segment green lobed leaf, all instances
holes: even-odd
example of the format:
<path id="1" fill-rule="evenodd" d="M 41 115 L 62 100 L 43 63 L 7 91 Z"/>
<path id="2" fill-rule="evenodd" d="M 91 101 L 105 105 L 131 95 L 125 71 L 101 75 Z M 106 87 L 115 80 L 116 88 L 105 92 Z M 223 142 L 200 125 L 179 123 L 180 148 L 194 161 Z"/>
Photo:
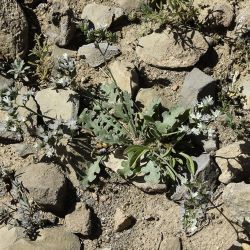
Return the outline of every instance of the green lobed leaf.
<path id="1" fill-rule="evenodd" d="M 143 168 L 142 166 L 141 172 L 145 174 L 144 179 L 145 181 L 153 184 L 157 184 L 160 183 L 160 176 L 161 178 L 160 168 L 152 161 L 148 161 L 148 162 Z"/>

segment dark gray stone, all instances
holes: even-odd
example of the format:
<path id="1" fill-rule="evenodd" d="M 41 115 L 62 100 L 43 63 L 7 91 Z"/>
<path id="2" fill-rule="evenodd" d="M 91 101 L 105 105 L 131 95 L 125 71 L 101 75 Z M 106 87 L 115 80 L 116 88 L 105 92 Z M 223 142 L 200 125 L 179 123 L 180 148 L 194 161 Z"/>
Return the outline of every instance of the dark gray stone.
<path id="1" fill-rule="evenodd" d="M 218 167 L 216 165 L 210 155 L 211 154 L 205 153 L 204 153 L 197 157 L 192 157 L 194 161 L 195 161 L 197 165 L 197 169 L 195 174 L 195 178 L 201 181 L 206 185 L 207 189 L 212 191 L 213 190 L 215 189 L 218 183 L 219 171 Z"/>
<path id="2" fill-rule="evenodd" d="M 9 131 L 5 128 L 5 124 L 4 123 L 0 123 L 0 143 L 6 144 L 13 143 L 18 143 L 22 141 L 23 139 L 21 134 L 15 131 Z"/>
<path id="3" fill-rule="evenodd" d="M 19 170 L 18 173 L 19 178 L 22 182 L 25 188 L 28 188 L 29 194 L 40 207 L 45 211 L 63 214 L 65 210 L 68 200 L 68 183 L 66 178 L 57 165 L 44 163 L 40 163 L 36 164 L 31 164 Z"/>
<path id="4" fill-rule="evenodd" d="M 97 67 L 104 63 L 105 61 L 106 59 L 107 61 L 116 56 L 120 54 L 120 53 L 119 49 L 115 46 L 108 45 L 108 43 L 100 43 L 99 46 L 100 50 L 96 47 L 94 43 L 90 43 L 92 44 L 83 45 L 83 46 L 79 48 L 78 52 L 78 56 L 83 57 L 85 58 L 88 64 L 92 67 Z M 100 51 L 101 49 L 101 53 Z"/>
<path id="5" fill-rule="evenodd" d="M 181 96 L 179 104 L 184 107 L 187 108 L 191 108 L 199 101 L 203 98 L 209 95 L 213 97 L 215 97 L 216 93 L 216 82 L 211 76 L 207 75 L 197 68 L 194 68 L 193 70 L 186 75 L 183 86 L 181 90 L 180 95 Z"/>

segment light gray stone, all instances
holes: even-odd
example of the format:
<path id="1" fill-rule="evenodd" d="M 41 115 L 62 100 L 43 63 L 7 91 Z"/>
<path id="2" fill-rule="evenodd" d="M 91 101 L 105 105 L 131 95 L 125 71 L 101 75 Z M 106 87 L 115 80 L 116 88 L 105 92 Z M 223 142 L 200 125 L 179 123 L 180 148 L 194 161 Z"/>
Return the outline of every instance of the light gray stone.
<path id="1" fill-rule="evenodd" d="M 168 237 L 164 238 L 160 246 L 159 250 L 181 250 L 181 242 L 180 238 L 176 237 Z"/>
<path id="2" fill-rule="evenodd" d="M 114 217 L 114 231 L 117 232 L 121 232 L 127 229 L 131 226 L 133 222 L 133 218 L 132 216 L 125 213 L 122 209 L 118 208 L 117 207 Z"/>
<path id="3" fill-rule="evenodd" d="M 194 7 L 195 7 L 199 9 L 199 13 L 198 17 L 200 22 L 212 28 L 213 27 L 226 27 L 226 28 L 230 26 L 234 18 L 234 10 L 233 6 L 229 1 L 225 0 L 219 0 L 221 1 L 213 0 L 209 1 L 209 2 L 205 0 L 194 0 Z"/>
<path id="4" fill-rule="evenodd" d="M 116 2 L 120 7 L 124 9 L 126 13 L 129 13 L 130 11 L 137 10 L 139 9 L 142 3 L 146 4 L 147 2 L 147 0 L 132 0 L 134 1 L 128 0 L 117 0 Z"/>
<path id="5" fill-rule="evenodd" d="M 202 140 L 204 151 L 207 153 L 209 153 L 217 150 L 217 144 L 215 139 L 209 139 L 205 140 Z"/>
<path id="6" fill-rule="evenodd" d="M 248 142 L 240 141 L 234 143 L 227 146 L 223 147 L 216 151 L 215 158 L 215 160 L 217 164 L 221 171 L 221 173 L 219 177 L 219 181 L 225 184 L 227 184 L 235 180 L 242 180 L 242 177 L 246 179 L 250 177 L 250 147 Z"/>
<path id="7" fill-rule="evenodd" d="M 58 58 L 62 57 L 65 54 L 67 54 L 69 57 L 74 58 L 77 56 L 77 51 L 67 49 L 58 47 L 57 45 L 54 45 L 52 51 L 52 55 L 51 55 L 54 59 L 55 61 L 59 59 Z"/>
<path id="8" fill-rule="evenodd" d="M 80 57 L 84 57 L 85 58 L 87 63 L 92 67 L 97 67 L 101 65 L 105 62 L 105 58 L 107 61 L 116 56 L 120 54 L 120 52 L 117 46 L 113 46 L 108 44 L 109 43 L 100 43 L 99 46 L 100 50 L 97 48 L 96 47 L 94 43 L 90 43 L 92 44 L 83 45 L 83 46 L 79 48 L 78 52 L 78 56 Z M 101 49 L 101 53 L 100 51 Z"/>
<path id="9" fill-rule="evenodd" d="M 65 225 L 67 229 L 68 230 L 73 233 L 81 234 L 83 236 L 89 236 L 91 232 L 91 226 L 92 228 L 91 221 L 91 214 L 90 209 L 87 208 L 85 204 L 81 203 L 76 203 L 75 208 L 73 212 L 65 216 Z"/>
<path id="10" fill-rule="evenodd" d="M 28 24 L 25 16 L 20 6 L 16 0 L 1 0 L 0 19 L 0 59 L 5 59 L 14 60 L 18 56 L 22 58 L 26 55 L 27 50 L 28 46 Z"/>
<path id="11" fill-rule="evenodd" d="M 0 91 L 6 90 L 7 89 L 13 85 L 14 81 L 11 79 L 5 78 L 4 76 L 0 75 Z"/>
<path id="12" fill-rule="evenodd" d="M 182 88 L 180 92 L 180 99 L 179 103 L 181 107 L 182 106 L 186 108 L 191 108 L 199 101 L 203 98 L 209 95 L 213 97 L 215 97 L 216 82 L 211 76 L 207 75 L 197 68 L 194 68 L 193 70 L 186 75 Z"/>
<path id="13" fill-rule="evenodd" d="M 79 97 L 77 93 L 75 91 L 67 89 L 58 89 L 49 88 L 38 91 L 35 97 L 35 99 L 37 102 L 43 115 L 53 118 L 57 119 L 61 119 L 65 122 L 71 120 L 76 120 L 79 108 Z M 45 122 L 50 120 L 48 118 L 44 118 Z"/>
<path id="14" fill-rule="evenodd" d="M 19 239 L 24 237 L 24 233 L 22 228 L 18 227 L 13 227 L 11 228 L 7 226 L 5 226 L 0 228 L 0 249 L 3 250 L 9 250 L 9 247 L 13 245 L 15 242 L 19 240 Z"/>
<path id="15" fill-rule="evenodd" d="M 29 192 L 29 195 L 33 198 L 35 202 L 41 206 L 44 211 L 47 211 L 59 213 L 63 213 L 67 202 L 67 196 L 68 186 L 66 178 L 60 170 L 59 167 L 53 164 L 41 163 L 36 164 L 31 164 L 19 170 L 19 174 L 20 172 L 19 178 L 22 182 L 25 188 L 27 188 Z"/>
<path id="16" fill-rule="evenodd" d="M 134 96 L 137 92 L 139 87 L 139 78 L 137 73 L 133 64 L 125 61 L 119 61 L 117 60 L 112 63 L 109 66 L 113 76 L 118 86 L 121 90 L 126 91 Z"/>
<path id="17" fill-rule="evenodd" d="M 238 14 L 236 18 L 236 22 L 237 26 L 236 29 L 243 34 L 245 34 L 250 31 L 250 6 L 249 2 L 248 5 L 246 0 L 246 3 L 242 3 L 244 4 L 241 9 L 240 9 Z"/>
<path id="18" fill-rule="evenodd" d="M 246 99 L 246 102 L 244 104 L 244 109 L 249 110 L 250 108 L 250 74 L 247 74 L 247 75 L 241 78 L 240 77 L 239 84 L 243 89 L 242 90 L 242 95 L 244 95 Z"/>
<path id="19" fill-rule="evenodd" d="M 60 227 L 54 227 L 52 228 L 47 228 L 39 230 L 39 237 L 35 240 L 37 241 L 31 241 L 27 238 L 18 240 L 12 245 L 5 250 L 61 250 L 80 250 L 81 248 L 81 244 L 77 236 L 71 233 L 66 231 L 64 228 Z"/>
<path id="20" fill-rule="evenodd" d="M 239 183 L 231 183 L 226 186 L 223 193 L 224 206 L 226 210 L 230 217 L 231 218 L 240 222 L 243 222 L 245 218 L 246 220 L 250 221 L 250 184 L 247 184 L 243 182 Z"/>
<path id="21" fill-rule="evenodd" d="M 92 3 L 89 4 L 87 4 L 83 10 L 81 17 L 83 19 L 87 19 L 91 21 L 94 25 L 96 29 L 106 27 L 104 28 L 109 28 L 113 21 L 115 21 L 125 14 L 121 8 L 117 8 L 113 6 L 108 6 L 100 4 Z"/>
<path id="22" fill-rule="evenodd" d="M 170 105 L 169 101 L 166 97 L 166 91 L 168 91 L 168 89 L 166 88 L 161 89 L 153 88 L 141 88 L 138 93 L 136 97 L 136 102 L 139 107 L 142 105 L 143 107 L 144 108 L 149 106 L 152 102 L 160 100 L 162 106 L 169 109 Z"/>
<path id="23" fill-rule="evenodd" d="M 139 39 L 139 43 L 136 49 L 136 53 L 140 60 L 144 61 L 148 64 L 158 67 L 167 68 L 184 68 L 192 66 L 196 64 L 199 60 L 201 56 L 205 54 L 209 47 L 207 43 L 201 34 L 197 31 L 189 32 L 178 37 L 178 36 L 169 29 L 168 29 L 161 33 L 153 33 Z"/>

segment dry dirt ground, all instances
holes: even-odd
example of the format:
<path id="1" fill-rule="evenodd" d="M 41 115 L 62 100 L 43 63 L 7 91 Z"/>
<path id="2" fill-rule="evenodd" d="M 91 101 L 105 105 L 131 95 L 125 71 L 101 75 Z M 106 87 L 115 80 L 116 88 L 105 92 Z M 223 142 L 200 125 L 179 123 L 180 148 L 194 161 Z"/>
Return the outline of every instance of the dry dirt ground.
<path id="1" fill-rule="evenodd" d="M 80 199 L 88 204 L 92 208 L 93 220 L 93 229 L 91 239 L 83 239 L 83 249 L 90 250 L 100 249 L 129 250 L 160 250 L 169 249 L 166 240 L 174 236 L 180 238 L 183 250 L 219 250 L 240 249 L 232 247 L 239 237 L 244 236 L 240 233 L 238 236 L 235 230 L 229 222 L 217 209 L 211 208 L 208 213 L 208 222 L 199 232 L 188 238 L 182 230 L 180 220 L 180 206 L 169 199 L 166 194 L 147 194 L 113 173 L 108 171 L 105 177 L 101 178 L 100 183 L 93 187 L 91 191 L 78 189 Z M 128 60 L 138 66 L 142 87 L 148 87 L 153 85 L 159 88 L 166 88 L 166 98 L 168 102 L 173 104 L 178 101 L 179 92 L 186 74 L 189 70 L 174 71 L 155 68 L 143 63 L 138 63 L 134 48 L 140 35 L 140 24 L 132 24 L 117 28 L 119 31 L 119 44 L 121 48 L 122 54 L 119 58 L 121 60 Z M 226 45 L 218 45 L 213 48 L 213 52 L 217 54 L 218 60 L 214 66 L 210 67 L 211 58 L 208 58 L 196 66 L 202 70 L 212 71 L 212 75 L 216 78 L 222 74 L 227 68 L 230 57 L 230 52 L 228 46 Z M 89 84 L 97 84 L 108 80 L 102 70 L 90 68 L 83 60 L 78 59 L 77 64 L 77 82 L 80 87 Z M 0 145 L 0 163 L 5 166 L 9 166 L 15 170 L 33 161 L 33 156 L 31 155 L 24 159 L 19 156 L 15 149 L 15 145 Z M 115 233 L 113 229 L 114 219 L 114 215 L 117 208 L 121 208 L 134 217 L 134 223 L 129 229 L 119 233 Z M 237 139 L 233 130 L 223 128 L 221 131 L 221 145 L 224 145 Z M 68 0 L 71 7 L 80 15 L 84 5 L 92 1 L 78 0 Z M 220 209 L 226 212 L 226 208 L 220 204 L 220 197 L 216 202 Z M 75 177 L 73 173 L 69 178 L 75 181 Z M 111 3 L 107 0 L 94 2 Z M 240 232 L 240 228 L 236 226 L 236 229 Z"/>

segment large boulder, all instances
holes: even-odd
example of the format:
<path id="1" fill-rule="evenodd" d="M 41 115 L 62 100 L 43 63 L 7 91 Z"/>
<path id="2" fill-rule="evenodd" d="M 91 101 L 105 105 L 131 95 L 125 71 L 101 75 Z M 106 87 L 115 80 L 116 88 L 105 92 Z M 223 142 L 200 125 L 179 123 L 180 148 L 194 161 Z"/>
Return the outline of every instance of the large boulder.
<path id="1" fill-rule="evenodd" d="M 0 19 L 0 59 L 7 59 L 14 60 L 17 56 L 22 57 L 26 55 L 28 44 L 28 24 L 26 19 L 24 13 L 19 5 L 16 0 L 1 0 Z"/>
<path id="2" fill-rule="evenodd" d="M 65 122 L 71 120 L 76 120 L 79 108 L 79 97 L 78 95 L 75 91 L 67 89 L 59 89 L 59 90 L 52 88 L 48 88 L 37 92 L 35 99 L 37 102 L 43 115 L 56 119 L 61 119 Z M 48 121 L 48 117 L 43 120 Z"/>
<path id="3" fill-rule="evenodd" d="M 38 204 L 39 204 L 44 211 L 49 211 L 59 213 L 64 213 L 64 210 L 67 204 L 68 184 L 67 180 L 63 174 L 57 166 L 53 164 L 41 163 L 36 164 L 31 164 L 21 169 L 20 172 L 19 178 L 22 182 L 25 188 L 28 188 L 29 194 L 34 200 Z"/>
<path id="4" fill-rule="evenodd" d="M 153 33 L 139 39 L 139 43 L 136 49 L 136 52 L 139 58 L 140 59 L 148 64 L 159 67 L 166 68 L 184 68 L 189 67 L 195 65 L 199 61 L 200 57 L 206 53 L 208 49 L 208 45 L 202 35 L 197 31 L 192 31 L 185 34 L 180 35 L 171 31 L 169 28 L 162 33 Z"/>
<path id="5" fill-rule="evenodd" d="M 81 17 L 82 19 L 86 19 L 90 21 L 94 24 L 95 28 L 95 29 L 102 28 L 109 28 L 113 21 L 115 21 L 122 16 L 123 16 L 124 12 L 121 8 L 117 8 L 113 6 L 109 6 L 93 3 L 89 3 L 91 4 L 87 4 L 83 10 Z"/>
<path id="6" fill-rule="evenodd" d="M 23 238 L 18 240 L 13 244 L 12 244 L 7 248 L 2 250 L 57 250 L 80 250 L 81 248 L 81 244 L 77 236 L 69 232 L 68 232 L 61 227 L 52 227 L 54 228 L 49 228 L 41 229 L 39 232 L 39 237 L 35 240 L 37 241 L 31 241 L 27 238 Z"/>

